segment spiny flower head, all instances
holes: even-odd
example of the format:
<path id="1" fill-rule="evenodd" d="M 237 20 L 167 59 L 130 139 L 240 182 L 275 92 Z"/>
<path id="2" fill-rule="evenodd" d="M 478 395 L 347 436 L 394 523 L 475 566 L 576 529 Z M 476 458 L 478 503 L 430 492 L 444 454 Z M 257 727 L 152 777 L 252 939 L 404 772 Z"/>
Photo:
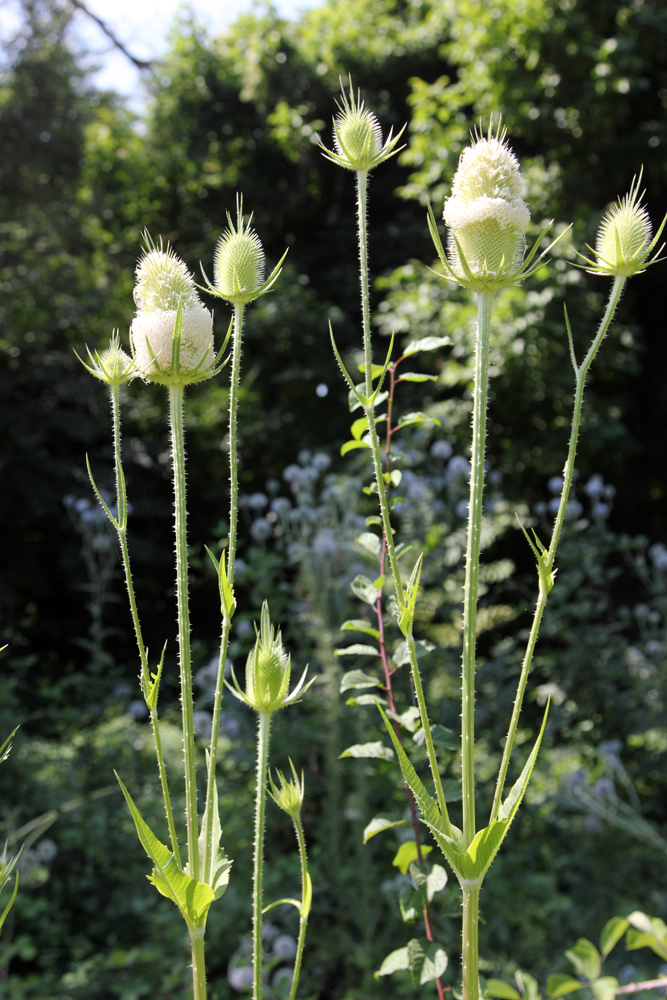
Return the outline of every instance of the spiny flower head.
<path id="1" fill-rule="evenodd" d="M 243 214 L 243 198 L 237 195 L 237 220 L 235 225 L 227 212 L 228 227 L 218 241 L 214 253 L 214 279 L 212 283 L 204 274 L 208 291 L 215 296 L 226 300 L 237 306 L 244 306 L 263 295 L 271 289 L 280 273 L 286 252 L 268 278 L 265 281 L 265 254 L 261 241 L 252 226 L 252 214 L 245 220 Z"/>
<path id="2" fill-rule="evenodd" d="M 200 300 L 194 280 L 184 263 L 169 246 L 155 245 L 149 235 L 145 233 L 146 247 L 137 265 L 134 295 L 138 313 L 130 326 L 135 355 L 135 364 L 141 375 L 153 381 L 168 385 L 183 385 L 209 378 L 216 373 L 213 345 L 213 317 Z"/>
<path id="3" fill-rule="evenodd" d="M 228 686 L 232 693 L 247 705 L 260 713 L 270 714 L 294 702 L 305 689 L 304 685 L 307 669 L 293 692 L 288 694 L 291 671 L 291 662 L 289 656 L 284 649 L 280 630 L 276 631 L 271 623 L 268 604 L 265 600 L 262 607 L 259 630 L 256 629 L 256 643 L 248 657 L 246 665 L 245 692 L 241 690 L 233 670 L 232 675 L 234 687 Z"/>
<path id="4" fill-rule="evenodd" d="M 185 308 L 199 305 L 200 301 L 194 280 L 183 261 L 176 255 L 170 245 L 163 249 L 161 244 L 157 248 L 148 237 L 148 243 L 137 264 L 134 297 L 138 310 L 145 312 L 166 311 L 175 311 L 180 304 Z"/>
<path id="5" fill-rule="evenodd" d="M 108 347 L 100 352 L 96 351 L 92 353 L 88 350 L 89 363 L 82 361 L 86 369 L 94 376 L 112 386 L 119 386 L 130 381 L 139 374 L 135 361 L 121 348 L 118 330 L 114 330 Z"/>
<path id="6" fill-rule="evenodd" d="M 320 147 L 328 159 L 345 168 L 357 171 L 368 171 L 392 156 L 404 147 L 395 148 L 404 129 L 394 138 L 390 132 L 384 145 L 380 124 L 374 113 L 366 108 L 359 92 L 355 94 L 350 78 L 349 85 L 349 97 L 341 86 L 342 93 L 341 100 L 337 102 L 339 110 L 333 121 L 333 133 L 335 152 L 328 151 L 321 143 Z"/>
<path id="7" fill-rule="evenodd" d="M 626 278 L 642 272 L 657 260 L 657 254 L 651 261 L 649 258 L 659 239 L 665 224 L 664 219 L 653 240 L 651 223 L 647 210 L 641 203 L 644 192 L 640 192 L 641 172 L 634 178 L 629 192 L 606 212 L 599 227 L 596 240 L 594 260 L 582 258 L 590 266 L 586 269 L 591 273 Z"/>
<path id="8" fill-rule="evenodd" d="M 269 775 L 270 789 L 269 794 L 275 803 L 294 820 L 298 819 L 303 805 L 305 786 L 303 771 L 299 780 L 293 761 L 289 759 L 293 777 L 292 779 L 286 779 L 282 772 L 277 771 L 278 785 L 275 784 L 273 778 Z"/>
<path id="9" fill-rule="evenodd" d="M 475 132 L 473 143 L 463 150 L 452 184 L 452 195 L 445 201 L 444 218 L 449 230 L 449 272 L 463 285 L 479 290 L 492 290 L 514 283 L 522 277 L 521 264 L 525 243 L 525 231 L 530 220 L 530 212 L 523 198 L 523 182 L 518 161 L 506 142 L 506 129 L 498 130 L 494 136 L 491 124 L 486 138 Z"/>

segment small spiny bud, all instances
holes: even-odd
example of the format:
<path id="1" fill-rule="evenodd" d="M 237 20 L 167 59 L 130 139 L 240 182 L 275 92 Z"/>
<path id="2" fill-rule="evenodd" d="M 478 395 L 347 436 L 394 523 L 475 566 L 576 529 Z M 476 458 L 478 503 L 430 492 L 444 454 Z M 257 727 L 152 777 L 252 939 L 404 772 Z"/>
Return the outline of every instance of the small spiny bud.
<path id="1" fill-rule="evenodd" d="M 637 187 L 632 187 L 631 192 L 609 209 L 603 219 L 598 230 L 595 249 L 595 272 L 608 274 L 617 277 L 628 277 L 640 272 L 643 268 L 650 252 L 652 231 L 650 219 L 646 210 L 640 203 L 641 196 Z"/>
<path id="2" fill-rule="evenodd" d="M 262 244 L 255 230 L 251 228 L 252 215 L 245 223 L 240 206 L 236 226 L 228 216 L 228 227 L 219 240 L 214 253 L 214 289 L 222 297 L 235 304 L 244 305 L 257 298 L 264 281 L 265 265 L 265 256 Z"/>

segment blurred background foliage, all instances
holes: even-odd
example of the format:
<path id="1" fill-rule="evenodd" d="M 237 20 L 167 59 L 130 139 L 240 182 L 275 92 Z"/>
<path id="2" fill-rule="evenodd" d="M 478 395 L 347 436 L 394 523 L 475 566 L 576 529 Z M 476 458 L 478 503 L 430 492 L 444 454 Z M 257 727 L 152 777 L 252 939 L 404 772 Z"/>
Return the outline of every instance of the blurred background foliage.
<path id="1" fill-rule="evenodd" d="M 175 915 L 143 881 L 147 866 L 111 777 L 116 767 L 156 824 L 160 820 L 149 734 L 139 703 L 133 642 L 113 543 L 92 501 L 85 468 L 87 453 L 100 486 L 113 488 L 107 401 L 72 353 L 104 345 L 115 326 L 125 338 L 133 312 L 133 270 L 143 227 L 171 242 L 193 271 L 205 267 L 240 189 L 272 262 L 289 246 L 288 263 L 275 292 L 248 312 L 240 420 L 244 528 L 237 637 L 232 654 L 240 668 L 262 600 L 267 597 L 298 665 L 310 661 L 321 680 L 302 706 L 276 725 L 275 763 L 292 758 L 306 771 L 308 832 L 316 894 L 305 968 L 305 996 L 334 998 L 408 995 L 410 982 L 372 978 L 384 956 L 410 937 L 394 902 L 406 878 L 390 864 L 400 841 L 393 830 L 363 846 L 362 829 L 375 813 L 403 810 L 397 768 L 389 761 L 337 760 L 346 745 L 382 738 L 372 707 L 347 705 L 340 694 L 339 625 L 360 612 L 347 584 L 365 565 L 354 538 L 370 508 L 360 491 L 369 474 L 363 452 L 338 457 L 353 418 L 329 348 L 328 319 L 351 365 L 360 359 L 352 177 L 322 159 L 317 136 L 328 142 L 339 78 L 350 73 L 387 130 L 408 123 L 403 154 L 373 174 L 370 201 L 371 260 L 378 336 L 451 335 L 453 347 L 420 358 L 438 381 L 402 386 L 396 404 L 440 419 L 401 435 L 404 504 L 397 520 L 402 540 L 415 542 L 427 552 L 420 628 L 437 647 L 424 662 L 436 721 L 457 730 L 458 628 L 464 458 L 469 428 L 473 309 L 468 298 L 427 270 L 435 258 L 424 221 L 427 198 L 439 209 L 471 126 L 501 113 L 525 171 L 535 233 L 552 217 L 557 231 L 572 221 L 572 244 L 592 243 L 602 213 L 642 166 L 654 223 L 667 211 L 667 7 L 654 0 L 331 0 L 290 23 L 265 4 L 213 39 L 186 12 L 174 27 L 170 53 L 149 76 L 150 100 L 141 116 L 90 84 L 68 39 L 71 6 L 50 0 L 23 0 L 24 22 L 8 52 L 0 80 L 0 516 L 5 527 L 0 574 L 2 643 L 0 734 L 22 725 L 0 779 L 4 835 L 25 842 L 22 885 L 0 951 L 0 996 L 40 998 L 184 996 L 187 986 L 183 934 Z M 665 616 L 667 612 L 664 272 L 657 267 L 631 282 L 590 380 L 581 441 L 578 488 L 535 666 L 524 736 L 529 741 L 547 696 L 553 697 L 548 739 L 522 816 L 487 885 L 482 948 L 488 974 L 509 976 L 518 965 L 543 978 L 578 935 L 596 936 L 608 916 L 636 908 L 667 917 L 664 853 L 667 833 Z M 604 283 L 577 270 L 567 239 L 527 288 L 498 299 L 491 387 L 489 548 L 479 682 L 480 758 L 492 773 L 506 725 L 534 592 L 534 569 L 513 517 L 516 509 L 544 535 L 565 452 L 572 377 L 562 319 L 565 299 L 581 353 L 604 306 Z M 179 761 L 166 405 L 159 387 L 136 384 L 128 389 L 123 411 L 133 557 L 147 640 L 154 651 L 169 639 L 162 701 L 169 755 Z M 228 510 L 225 377 L 192 389 L 187 408 L 194 645 L 200 727 L 204 738 L 218 628 L 217 590 L 202 549 L 224 538 Z M 211 997 L 236 996 L 228 963 L 242 965 L 249 911 L 253 728 L 242 709 L 227 703 L 220 791 L 226 847 L 235 864 L 231 887 L 209 921 Z M 294 893 L 299 872 L 288 828 L 273 814 L 268 841 L 267 898 Z M 449 982 L 457 983 L 458 901 L 452 888 L 438 906 L 437 935 L 450 952 Z M 294 933 L 292 917 L 277 910 L 275 942 Z M 634 952 L 626 977 L 653 973 Z M 399 697 L 409 706 L 409 679 L 398 674 Z M 229 316 L 215 310 L 220 337 Z"/>

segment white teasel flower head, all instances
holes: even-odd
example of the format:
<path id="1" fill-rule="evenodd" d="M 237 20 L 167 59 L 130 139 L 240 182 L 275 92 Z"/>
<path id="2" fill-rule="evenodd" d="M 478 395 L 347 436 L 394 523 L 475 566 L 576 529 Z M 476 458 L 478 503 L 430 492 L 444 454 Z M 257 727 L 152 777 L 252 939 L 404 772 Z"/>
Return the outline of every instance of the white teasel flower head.
<path id="1" fill-rule="evenodd" d="M 445 202 L 443 218 L 449 229 L 448 256 L 451 273 L 463 285 L 479 290 L 492 290 L 514 283 L 519 278 L 525 245 L 525 232 L 530 220 L 530 212 L 523 199 L 524 185 L 518 161 L 506 142 L 506 129 L 498 129 L 494 136 L 491 124 L 487 136 L 476 133 L 472 144 L 463 150 L 452 184 L 452 194 Z"/>
<path id="2" fill-rule="evenodd" d="M 581 255 L 590 273 L 625 278 L 641 273 L 649 266 L 658 261 L 662 246 L 653 258 L 648 260 L 659 240 L 665 225 L 664 219 L 653 240 L 651 222 L 647 211 L 641 202 L 644 193 L 640 191 L 642 171 L 633 180 L 629 192 L 606 212 L 598 229 L 595 248 L 588 247 L 595 256 L 593 261 Z"/>
<path id="3" fill-rule="evenodd" d="M 135 355 L 135 364 L 140 374 L 149 380 L 169 385 L 183 385 L 209 378 L 216 372 L 213 345 L 213 317 L 200 300 L 194 280 L 183 262 L 170 247 L 156 246 L 146 233 L 146 248 L 137 265 L 134 296 L 138 312 L 130 327 Z"/>

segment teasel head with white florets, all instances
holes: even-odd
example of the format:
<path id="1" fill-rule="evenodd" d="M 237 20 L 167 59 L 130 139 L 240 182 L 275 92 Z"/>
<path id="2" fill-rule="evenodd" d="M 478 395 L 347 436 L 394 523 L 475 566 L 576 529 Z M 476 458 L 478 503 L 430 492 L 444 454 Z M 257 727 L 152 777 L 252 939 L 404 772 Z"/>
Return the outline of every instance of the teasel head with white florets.
<path id="1" fill-rule="evenodd" d="M 367 172 L 399 152 L 403 147 L 397 145 L 403 133 L 405 125 L 395 137 L 391 129 L 384 143 L 381 127 L 375 114 L 366 107 L 359 91 L 355 94 L 351 78 L 348 78 L 350 94 L 346 94 L 341 77 L 341 99 L 337 101 L 339 110 L 333 120 L 333 134 L 335 151 L 330 151 L 320 142 L 320 148 L 328 160 L 347 169 L 363 172 Z"/>
<path id="2" fill-rule="evenodd" d="M 653 238 L 651 222 L 647 211 L 642 202 L 645 192 L 640 191 L 642 175 L 642 170 L 634 177 L 629 192 L 606 212 L 598 229 L 595 248 L 588 246 L 595 259 L 578 254 L 589 273 L 617 278 L 626 278 L 642 273 L 648 267 L 664 258 L 659 257 L 665 244 L 656 249 L 667 220 L 666 215 Z"/>
<path id="3" fill-rule="evenodd" d="M 157 246 L 146 231 L 144 237 L 144 250 L 136 268 L 134 295 L 137 311 L 131 326 L 134 360 L 138 373 L 145 379 L 170 386 L 184 385 L 209 379 L 220 371 L 219 361 L 222 351 L 216 356 L 213 345 L 213 318 L 211 312 L 201 302 L 194 279 L 183 262 L 169 245 L 163 247 L 161 239 Z"/>
<path id="4" fill-rule="evenodd" d="M 507 130 L 499 123 L 495 130 L 491 119 L 486 137 L 477 129 L 471 134 L 471 144 L 463 150 L 452 183 L 452 195 L 445 200 L 443 217 L 448 228 L 448 249 L 444 250 L 432 210 L 429 205 L 429 228 L 447 279 L 473 290 L 492 292 L 520 282 L 536 272 L 554 243 L 536 257 L 541 243 L 549 228 L 545 226 L 526 257 L 526 231 L 530 221 L 530 211 L 524 199 L 524 184 L 519 163 L 506 140 Z"/>

